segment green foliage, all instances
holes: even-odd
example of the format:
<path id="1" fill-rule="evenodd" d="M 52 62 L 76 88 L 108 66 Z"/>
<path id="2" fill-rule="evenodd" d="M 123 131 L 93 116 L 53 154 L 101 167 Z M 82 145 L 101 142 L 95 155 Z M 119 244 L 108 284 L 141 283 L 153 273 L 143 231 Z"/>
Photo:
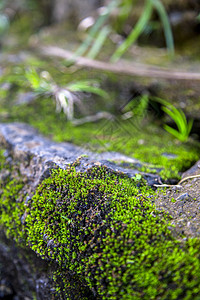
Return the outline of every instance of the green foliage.
<path id="1" fill-rule="evenodd" d="M 98 85 L 100 84 L 96 81 L 92 80 L 76 80 L 78 81 L 68 83 L 65 87 L 58 86 L 49 73 L 50 72 L 44 71 L 38 73 L 34 67 L 30 67 L 24 71 L 24 69 L 20 67 L 16 67 L 13 74 L 8 74 L 0 78 L 0 82 L 4 82 L 5 80 L 10 83 L 16 84 L 20 87 L 26 87 L 27 89 L 31 88 L 34 93 L 35 98 L 44 96 L 47 97 L 51 97 L 55 100 L 56 106 L 56 111 L 59 112 L 63 111 L 69 121 L 74 120 L 74 105 L 80 102 L 80 101 L 75 92 L 85 92 L 94 94 L 99 96 L 105 99 L 108 99 L 108 94 L 102 89 Z"/>
<path id="2" fill-rule="evenodd" d="M 170 116 L 175 123 L 177 127 L 177 130 L 165 124 L 164 127 L 165 130 L 182 142 L 186 142 L 188 140 L 193 124 L 193 120 L 190 119 L 188 122 L 184 113 L 181 109 L 178 109 L 166 100 L 155 97 L 150 97 L 150 99 L 148 95 L 143 95 L 143 96 L 137 99 L 133 99 L 136 101 L 130 101 L 130 103 L 125 107 L 124 111 L 128 112 L 129 114 L 131 111 L 131 116 L 133 116 L 136 118 L 140 119 L 140 120 L 144 118 L 147 112 L 148 105 L 149 101 L 150 100 L 158 102 L 162 104 L 162 109 L 166 114 Z"/>
<path id="3" fill-rule="evenodd" d="M 77 127 L 66 121 L 66 116 L 62 113 L 56 115 L 54 103 L 47 97 L 42 98 L 38 97 L 33 103 L 20 105 L 10 105 L 8 101 L 6 103 L 9 107 L 4 111 L 9 112 L 9 116 L 5 121 L 14 122 L 25 122 L 37 128 L 41 133 L 51 137 L 55 141 L 59 142 L 68 141 L 81 146 L 85 145 L 88 148 L 94 151 L 117 151 L 140 160 L 142 163 L 148 163 L 147 167 L 143 164 L 142 171 L 152 172 L 154 168 L 159 168 L 161 173 L 162 178 L 166 180 L 170 178 L 180 179 L 180 171 L 184 171 L 187 169 L 199 159 L 199 144 L 191 140 L 190 143 L 180 143 L 160 127 L 148 123 L 144 126 L 139 116 L 136 123 L 132 119 L 123 120 L 119 122 L 119 120 L 115 121 L 102 120 L 97 123 L 88 123 Z M 164 155 L 164 153 L 174 154 L 174 158 L 172 159 Z M 149 163 L 153 167 L 149 171 Z M 135 107 L 129 107 L 131 110 Z M 134 166 L 129 166 L 135 168 Z"/>
<path id="4" fill-rule="evenodd" d="M 47 75 L 45 79 L 45 76 L 40 76 L 37 72 L 35 68 L 29 68 L 25 73 L 25 77 L 28 81 L 30 83 L 31 87 L 35 92 L 40 94 L 46 92 L 52 92 L 52 86 L 50 81 L 49 84 L 47 80 L 50 75 L 47 72 L 46 76 Z"/>
<path id="5" fill-rule="evenodd" d="M 14 236 L 16 240 L 22 242 L 23 238 L 23 234 L 22 227 L 21 218 L 25 210 L 24 205 L 24 203 L 21 203 L 17 197 L 19 193 L 23 187 L 23 182 L 14 179 L 7 183 L 3 190 L 3 192 L 0 197 L 0 224 L 3 225 L 6 230 L 6 233 L 8 237 L 12 237 Z M 1 184 L 0 188 L 2 188 Z"/>
<path id="6" fill-rule="evenodd" d="M 86 92 L 95 94 L 108 99 L 108 94 L 100 88 L 96 86 L 92 86 L 94 83 L 94 81 L 77 81 L 74 83 L 70 83 L 64 88 L 59 87 L 53 80 L 50 75 L 47 71 L 41 73 L 41 76 L 38 75 L 35 69 L 31 69 L 26 72 L 26 79 L 30 82 L 31 86 L 36 93 L 38 95 L 48 94 L 53 96 L 56 102 L 56 108 L 57 112 L 61 112 L 63 110 L 69 121 L 72 121 L 74 118 L 74 105 L 77 101 L 77 96 L 72 92 Z"/>
<path id="7" fill-rule="evenodd" d="M 37 72 L 35 76 L 35 70 L 40 70 L 38 66 L 41 62 L 31 60 L 31 64 L 36 66 L 30 73 L 20 66 L 14 68 L 10 67 L 0 80 L 0 82 L 10 82 L 12 91 L 8 93 L 6 98 L 0 102 L 0 110 L 2 112 L 2 120 L 9 122 L 15 121 L 20 122 L 25 122 L 35 127 L 42 133 L 50 137 L 58 142 L 68 141 L 80 145 L 86 145 L 86 147 L 94 151 L 117 151 L 138 159 L 143 163 L 141 170 L 149 172 L 160 172 L 162 178 L 166 180 L 170 178 L 180 179 L 180 172 L 184 171 L 199 159 L 199 144 L 190 139 L 190 143 L 182 144 L 180 143 L 160 127 L 149 122 L 147 113 L 148 111 L 149 99 L 148 95 L 144 95 L 141 99 L 135 99 L 128 104 L 124 109 L 122 115 L 114 120 L 101 120 L 97 122 L 85 124 L 78 127 L 73 126 L 70 122 L 66 122 L 66 115 L 62 112 L 58 114 L 55 113 L 55 104 L 51 99 L 55 99 L 53 94 L 53 87 L 58 86 L 57 94 L 60 90 L 62 96 L 63 89 L 75 94 L 80 89 L 90 92 L 89 88 L 98 88 L 98 82 L 88 79 L 88 75 L 87 71 L 83 71 L 74 73 L 74 83 L 70 82 L 71 78 L 71 74 L 63 74 L 57 69 L 51 68 L 43 63 L 42 68 L 49 71 Z M 18 105 L 15 105 L 16 91 L 17 87 L 21 93 L 22 92 L 33 90 L 32 81 L 35 88 L 39 89 L 39 85 L 43 87 L 43 91 L 34 91 L 36 99 L 34 101 Z M 102 105 L 102 100 L 96 96 L 95 104 L 91 99 L 91 106 L 97 110 L 101 110 L 109 104 L 105 101 Z M 173 154 L 174 158 L 172 159 L 163 155 L 166 153 Z M 113 95 L 109 93 L 110 101 L 113 101 Z M 60 111 L 64 109 L 57 105 L 57 110 Z M 29 80 L 24 77 L 28 72 Z M 78 100 L 73 103 L 80 105 Z M 57 79 L 56 84 L 52 77 Z M 65 88 L 60 88 L 60 85 L 65 86 Z M 65 105 L 65 93 L 63 96 Z M 78 109 L 75 114 L 78 116 Z M 35 83 L 34 78 L 38 78 Z M 3 119 L 4 112 L 6 117 Z M 129 166 L 135 168 L 134 166 Z"/>
<path id="8" fill-rule="evenodd" d="M 18 198 L 19 194 L 22 189 L 24 185 L 23 181 L 19 178 L 13 179 L 10 174 L 11 171 L 9 166 L 6 162 L 4 155 L 4 150 L 0 150 L 0 172 L 5 175 L 6 172 L 8 172 L 8 176 L 3 180 L 1 180 L 0 185 L 0 225 L 3 226 L 6 231 L 7 237 L 15 237 L 16 241 L 22 242 L 24 239 L 24 233 L 22 229 L 22 225 L 21 218 L 25 210 L 24 202 Z"/>
<path id="9" fill-rule="evenodd" d="M 111 1 L 92 27 L 89 31 L 87 37 L 82 44 L 77 50 L 74 55 L 76 58 L 76 56 L 80 56 L 86 53 L 90 46 L 93 44 L 93 46 L 89 53 L 90 53 L 91 57 L 91 58 L 95 58 L 96 54 L 97 55 L 101 48 L 106 37 L 109 32 L 108 26 L 104 27 L 101 31 L 102 25 L 103 27 L 113 10 L 119 5 L 120 1 L 118 0 L 114 0 L 112 1 Z"/>
<path id="10" fill-rule="evenodd" d="M 114 62 L 118 60 L 128 49 L 137 39 L 141 33 L 142 33 L 150 18 L 152 13 L 153 7 L 151 1 L 146 1 L 146 5 L 145 6 L 142 14 L 140 17 L 140 18 L 135 26 L 129 35 L 126 39 L 118 48 L 114 53 L 111 58 L 111 61 Z"/>
<path id="11" fill-rule="evenodd" d="M 178 128 L 178 130 L 176 130 L 173 128 L 167 125 L 164 125 L 164 127 L 169 133 L 173 135 L 178 139 L 183 142 L 185 142 L 188 140 L 193 124 L 193 120 L 190 120 L 187 122 L 184 112 L 180 109 L 173 107 L 170 109 L 166 107 L 163 107 L 163 111 L 169 115 L 174 121 L 176 124 Z"/>
<path id="12" fill-rule="evenodd" d="M 130 117 L 133 117 L 136 122 L 141 123 L 147 114 L 147 112 L 149 101 L 149 96 L 146 94 L 142 95 L 133 99 L 124 107 L 122 112 L 125 114 L 121 116 L 126 118 L 126 115 Z"/>
<path id="13" fill-rule="evenodd" d="M 193 120 L 190 119 L 188 122 L 184 113 L 181 109 L 178 109 L 175 107 L 170 103 L 165 100 L 157 98 L 154 99 L 159 102 L 164 106 L 162 106 L 162 110 L 168 115 L 170 116 L 175 123 L 177 127 L 177 130 L 165 124 L 164 127 L 164 129 L 175 137 L 182 142 L 186 142 L 188 140 L 193 124 Z"/>
<path id="14" fill-rule="evenodd" d="M 188 299 L 198 297 L 200 290 L 200 279 L 199 275 L 200 261 L 199 251 L 200 243 L 199 239 L 188 239 L 185 243 L 175 240 L 170 233 L 168 216 L 161 212 L 157 211 L 151 200 L 155 195 L 151 188 L 147 187 L 143 179 L 138 176 L 132 179 L 112 173 L 105 167 L 95 167 L 88 169 L 86 173 L 77 172 L 74 167 L 70 166 L 66 169 L 53 169 L 50 177 L 45 179 L 38 187 L 35 194 L 30 202 L 25 205 L 25 196 L 23 190 L 23 182 L 15 181 L 9 179 L 1 185 L 0 208 L 1 215 L 0 222 L 9 237 L 14 239 L 19 243 L 24 242 L 42 258 L 55 261 L 59 265 L 54 275 L 57 293 L 64 294 L 67 299 L 71 299 L 78 287 L 79 299 L 88 299 L 88 288 L 96 292 L 96 299 L 158 299 Z M 0 164 L 5 169 L 5 159 L 1 151 Z"/>
<path id="15" fill-rule="evenodd" d="M 67 87 L 70 91 L 75 92 L 86 92 L 95 94 L 103 98 L 108 99 L 109 97 L 107 93 L 102 89 L 98 87 L 98 81 L 90 80 L 84 80 L 80 81 L 76 81 L 75 83 L 71 83 L 67 85 Z"/>
<path id="16" fill-rule="evenodd" d="M 164 127 L 165 130 L 182 142 L 187 142 L 188 139 L 193 125 L 193 121 L 191 118 L 188 122 L 183 111 L 182 110 L 177 108 L 167 101 L 166 100 L 155 97 L 150 97 L 150 99 L 148 95 L 142 95 L 144 96 L 137 98 L 139 99 L 133 99 L 136 101 L 130 101 L 130 103 L 124 108 L 125 114 L 126 116 L 127 112 L 132 118 L 134 116 L 135 119 L 141 120 L 146 116 L 149 100 L 150 100 L 158 102 L 162 105 L 162 110 L 169 116 L 170 116 L 175 123 L 177 127 L 177 130 L 165 124 Z"/>
<path id="17" fill-rule="evenodd" d="M 162 1 L 158 0 L 150 0 L 152 4 L 155 8 L 160 17 L 161 22 L 162 21 L 164 33 L 165 35 L 166 44 L 170 54 L 173 55 L 174 53 L 174 44 L 173 37 L 170 25 L 166 11 L 162 3 Z"/>
<path id="18" fill-rule="evenodd" d="M 103 12 L 89 31 L 88 36 L 83 43 L 78 49 L 75 54 L 75 56 L 86 54 L 87 50 L 91 47 L 90 51 L 86 55 L 91 58 L 95 58 L 98 54 L 111 30 L 110 26 L 104 24 L 117 7 L 119 11 L 118 19 L 116 23 L 123 24 L 128 17 L 131 11 L 134 10 L 134 6 L 137 5 L 132 1 L 127 0 L 125 1 L 120 1 L 112 0 Z M 114 62 L 118 60 L 138 38 L 144 31 L 148 24 L 150 19 L 154 8 L 156 10 L 159 16 L 162 23 L 165 35 L 166 43 L 170 54 L 174 54 L 174 47 L 173 38 L 170 25 L 167 14 L 163 5 L 160 0 L 146 0 L 145 2 L 143 11 L 138 21 L 128 36 L 125 40 L 117 49 L 111 56 L 111 61 Z"/>
<path id="19" fill-rule="evenodd" d="M 200 287 L 199 269 L 200 263 L 198 250 L 200 245 L 197 239 L 190 240 L 184 245 L 174 240 L 168 229 L 168 217 L 160 214 L 151 203 L 153 191 L 145 186 L 138 177 L 135 182 L 125 177 L 121 178 L 111 173 L 105 168 L 92 168 L 85 174 L 76 172 L 74 168 L 63 170 L 53 170 L 50 178 L 44 180 L 33 197 L 31 206 L 27 211 L 27 244 L 42 257 L 57 261 L 61 274 L 65 270 L 69 270 L 79 277 L 83 279 L 82 284 L 87 283 L 90 288 L 97 291 L 97 300 L 100 295 L 104 299 L 157 299 L 190 299 L 187 297 L 199 295 Z M 70 297 L 71 286 L 68 280 L 64 286 L 66 297 Z"/>

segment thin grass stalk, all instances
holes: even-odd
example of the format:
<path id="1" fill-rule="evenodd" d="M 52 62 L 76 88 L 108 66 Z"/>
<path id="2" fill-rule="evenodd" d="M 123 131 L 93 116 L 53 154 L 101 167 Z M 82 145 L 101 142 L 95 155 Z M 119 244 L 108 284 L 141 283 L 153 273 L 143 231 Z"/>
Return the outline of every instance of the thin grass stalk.
<path id="1" fill-rule="evenodd" d="M 144 31 L 145 27 L 150 19 L 151 15 L 152 15 L 153 7 L 153 6 L 150 0 L 146 1 L 145 7 L 141 16 L 133 29 L 130 34 L 127 38 L 118 48 L 111 57 L 111 62 L 116 62 L 128 49 L 136 40 L 143 31 Z"/>
<path id="2" fill-rule="evenodd" d="M 109 18 L 110 14 L 113 10 L 113 9 L 119 5 L 119 0 L 114 0 L 107 6 L 106 11 L 104 14 L 100 15 L 96 22 L 91 28 L 88 33 L 88 35 L 84 42 L 82 44 L 77 50 L 74 55 L 75 57 L 84 55 L 85 53 L 91 45 L 96 35 L 100 29 L 107 20 Z"/>
<path id="3" fill-rule="evenodd" d="M 87 55 L 87 57 L 92 58 L 90 59 L 95 59 L 98 54 L 100 51 L 104 43 L 110 32 L 111 31 L 109 26 L 104 26 L 100 31 L 93 45 Z"/>
<path id="4" fill-rule="evenodd" d="M 164 33 L 167 47 L 168 50 L 171 55 L 174 55 L 174 43 L 173 36 L 171 28 L 166 11 L 161 1 L 159 0 L 149 0 L 156 9 L 159 15 L 162 22 L 163 26 Z"/>

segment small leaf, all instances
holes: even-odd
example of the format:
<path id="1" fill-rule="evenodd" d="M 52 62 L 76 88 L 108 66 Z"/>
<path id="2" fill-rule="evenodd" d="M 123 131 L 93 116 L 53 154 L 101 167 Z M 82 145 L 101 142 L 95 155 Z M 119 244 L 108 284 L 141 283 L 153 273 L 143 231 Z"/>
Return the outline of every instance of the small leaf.
<path id="1" fill-rule="evenodd" d="M 103 89 L 89 85 L 94 82 L 90 81 L 78 81 L 80 82 L 73 83 L 68 85 L 67 88 L 72 91 L 82 92 L 86 92 L 95 94 L 100 96 L 104 98 L 108 98 L 108 93 L 106 93 Z"/>
<path id="2" fill-rule="evenodd" d="M 41 79 L 39 75 L 38 74 L 35 69 L 32 68 L 30 69 L 27 71 L 26 70 L 25 76 L 26 78 L 30 83 L 33 89 L 36 89 L 40 87 L 41 83 Z"/>

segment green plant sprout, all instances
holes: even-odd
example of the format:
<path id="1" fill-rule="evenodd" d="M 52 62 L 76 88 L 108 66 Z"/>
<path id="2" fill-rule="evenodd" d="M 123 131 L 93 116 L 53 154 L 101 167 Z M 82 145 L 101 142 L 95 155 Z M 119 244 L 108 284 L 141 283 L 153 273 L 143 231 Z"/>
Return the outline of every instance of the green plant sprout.
<path id="1" fill-rule="evenodd" d="M 77 50 L 74 55 L 74 57 L 86 54 L 86 56 L 93 59 L 97 56 L 101 49 L 106 39 L 111 31 L 111 27 L 109 25 L 105 25 L 106 22 L 116 8 L 120 9 L 118 17 L 119 23 L 123 23 L 128 17 L 133 8 L 133 2 L 128 0 L 129 1 L 117 0 L 112 0 L 109 4 L 103 11 L 95 23 L 88 32 L 88 36 L 82 44 Z M 121 57 L 128 49 L 138 38 L 144 31 L 148 24 L 152 15 L 153 10 L 155 9 L 159 16 L 162 23 L 166 42 L 167 48 L 170 54 L 173 55 L 174 53 L 174 46 L 173 37 L 170 25 L 167 14 L 163 5 L 160 0 L 146 0 L 143 11 L 138 21 L 132 30 L 129 35 L 125 40 L 116 50 L 111 57 L 111 61 L 115 62 L 121 58 Z M 88 50 L 91 46 L 91 48 L 88 52 Z"/>
<path id="2" fill-rule="evenodd" d="M 152 99 L 162 104 L 162 110 L 169 116 L 170 116 L 175 123 L 177 127 L 177 129 L 175 129 L 165 124 L 164 127 L 165 130 L 182 142 L 186 142 L 188 139 L 193 125 L 193 121 L 191 118 L 188 122 L 185 115 L 183 111 L 182 110 L 177 108 L 170 103 L 165 100 L 158 98 L 154 98 Z"/>
<path id="3" fill-rule="evenodd" d="M 66 87 L 59 87 L 53 80 L 50 74 L 46 71 L 44 71 L 39 74 L 37 72 L 34 68 L 29 68 L 25 73 L 25 77 L 33 90 L 36 96 L 46 95 L 49 96 L 53 96 L 55 100 L 56 104 L 56 111 L 59 112 L 63 111 L 69 121 L 74 121 L 74 104 L 81 101 L 74 92 L 85 92 L 92 93 L 104 98 L 108 98 L 108 94 L 103 90 L 97 86 L 99 82 L 92 80 L 87 80 L 77 81 L 73 83 L 69 83 Z"/>
<path id="4" fill-rule="evenodd" d="M 111 61 L 114 62 L 118 60 L 128 49 L 137 39 L 142 33 L 150 20 L 153 11 L 153 7 L 158 13 L 160 18 L 163 25 L 167 47 L 170 54 L 173 55 L 174 51 L 174 47 L 173 38 L 171 30 L 169 21 L 164 7 L 160 0 L 146 0 L 146 1 L 143 12 L 135 26 L 127 38 L 118 48 L 114 53 L 111 58 Z"/>
<path id="5" fill-rule="evenodd" d="M 147 94 L 144 94 L 144 95 L 137 97 L 133 99 L 122 109 L 123 115 L 122 114 L 122 119 L 127 119 L 126 116 L 137 118 L 138 120 L 139 121 L 144 118 L 147 112 L 148 105 L 149 101 L 149 98 Z"/>

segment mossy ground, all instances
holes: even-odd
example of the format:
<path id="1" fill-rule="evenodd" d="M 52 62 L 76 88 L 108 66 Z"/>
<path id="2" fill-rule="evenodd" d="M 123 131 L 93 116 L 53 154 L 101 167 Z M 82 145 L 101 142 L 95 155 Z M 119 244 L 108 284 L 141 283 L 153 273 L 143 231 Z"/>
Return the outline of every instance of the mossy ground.
<path id="1" fill-rule="evenodd" d="M 51 176 L 40 185 L 31 201 L 25 204 L 24 183 L 16 170 L 0 186 L 0 205 L 1 217 L 0 222 L 9 237 L 14 239 L 22 245 L 26 244 L 43 258 L 58 262 L 59 267 L 53 279 L 62 278 L 64 284 L 57 287 L 57 292 L 63 295 L 63 299 L 71 299 L 78 284 L 79 294 L 76 299 L 89 299 L 84 293 L 84 287 L 89 287 L 96 295 L 96 299 L 199 299 L 200 287 L 200 278 L 199 274 L 200 262 L 199 250 L 200 242 L 195 238 L 189 238 L 185 242 L 176 240 L 169 231 L 170 219 L 166 214 L 157 210 L 152 202 L 155 193 L 143 183 L 126 178 L 117 177 L 106 169 L 95 168 L 84 174 L 76 172 L 75 168 L 71 167 L 66 170 L 54 170 Z M 193 141 L 183 144 L 177 141 L 162 129 L 162 123 L 147 116 L 145 120 L 137 117 L 131 120 L 110 122 L 102 121 L 75 127 L 67 121 L 64 114 L 55 114 L 55 104 L 51 99 L 43 97 L 29 103 L 17 105 L 15 101 L 19 92 L 30 91 L 20 71 L 30 65 L 36 67 L 39 71 L 48 70 L 58 85 L 64 85 L 72 79 L 99 78 L 100 82 L 110 87 L 110 102 L 104 102 L 100 99 L 90 97 L 88 102 L 92 104 L 92 112 L 104 109 L 114 113 L 119 90 L 118 85 L 126 85 L 126 80 L 133 80 L 127 77 L 125 81 L 120 77 L 106 73 L 93 72 L 88 75 L 88 71 L 78 70 L 74 73 L 68 70 L 63 61 L 51 63 L 31 56 L 18 66 L 3 61 L 2 66 L 5 76 L 1 78 L 1 83 L 12 82 L 9 90 L 1 89 L 0 113 L 3 121 L 7 122 L 14 121 L 26 122 L 39 129 L 39 131 L 57 141 L 69 141 L 96 151 L 118 151 L 136 158 L 153 166 L 144 166 L 142 170 L 152 172 L 156 168 L 161 168 L 161 174 L 164 179 L 179 178 L 179 172 L 188 168 L 199 159 L 199 143 Z M 22 34 L 27 29 L 19 24 L 20 32 L 25 45 L 32 30 L 29 25 L 27 35 Z M 1 152 L 0 159 L 0 170 L 5 169 L 6 161 Z M 71 275 L 71 279 L 67 278 L 66 271 Z M 26 17 L 22 23 L 29 24 Z M 82 113 L 76 111 L 78 117 Z"/>
<path id="2" fill-rule="evenodd" d="M 163 212 L 157 210 L 151 201 L 155 195 L 153 190 L 140 180 L 117 176 L 105 168 L 93 167 L 85 173 L 78 173 L 72 165 L 65 170 L 58 169 L 52 170 L 51 176 L 43 181 L 36 191 L 35 195 L 27 203 L 21 184 L 7 180 L 1 188 L 1 223 L 10 238 L 12 237 L 21 244 L 26 244 L 43 258 L 57 262 L 59 267 L 55 274 L 54 279 L 71 275 L 70 280 L 67 276 L 62 285 L 57 286 L 57 293 L 65 299 L 71 299 L 77 283 L 79 284 L 79 294 L 75 295 L 74 299 L 90 299 L 85 296 L 84 291 L 87 286 L 96 293 L 95 299 L 197 299 L 200 291 L 200 278 L 199 274 L 200 262 L 199 250 L 200 244 L 198 239 L 188 239 L 185 243 L 175 240 L 169 230 L 170 218 Z M 1 155 L 1 159 L 5 164 L 5 159 Z"/>
<path id="3" fill-rule="evenodd" d="M 99 111 L 107 111 L 115 114 L 123 104 L 128 101 L 130 95 L 126 91 L 131 88 L 132 82 L 142 84 L 144 87 L 151 83 L 150 79 L 144 78 L 140 79 L 127 76 L 120 76 L 106 72 L 82 69 L 68 68 L 64 60 L 53 60 L 40 58 L 31 52 L 26 52 L 29 44 L 33 44 L 35 39 L 37 44 L 57 44 L 62 46 L 66 41 L 66 31 L 69 49 L 73 51 L 81 41 L 78 36 L 69 25 L 65 24 L 51 28 L 39 29 L 42 23 L 42 17 L 41 12 L 36 14 L 37 6 L 32 6 L 27 14 L 19 15 L 11 25 L 10 34 L 12 42 L 5 40 L 3 46 L 4 52 L 14 56 L 18 50 L 26 50 L 21 57 L 15 57 L 21 61 L 12 62 L 7 59 L 2 61 L 3 75 L 0 79 L 0 84 L 11 83 L 10 88 L 6 90 L 0 86 L 0 116 L 3 121 L 8 122 L 13 121 L 26 122 L 34 126 L 42 133 L 59 142 L 64 141 L 69 141 L 96 151 L 118 151 L 136 158 L 153 166 L 143 166 L 142 171 L 155 172 L 155 168 L 162 169 L 160 174 L 164 180 L 180 178 L 180 172 L 185 170 L 199 159 L 199 143 L 191 140 L 184 144 L 179 142 L 163 130 L 163 121 L 159 118 L 152 118 L 151 113 L 142 118 L 137 116 L 129 120 L 123 121 L 118 119 L 114 122 L 101 121 L 75 127 L 67 121 L 64 115 L 55 113 L 55 104 L 52 99 L 42 97 L 30 103 L 16 105 L 15 101 L 20 93 L 31 91 L 24 77 L 24 71 L 29 67 L 35 67 L 38 72 L 48 71 L 59 86 L 63 86 L 72 81 L 90 79 L 97 79 L 102 87 L 109 93 L 109 101 L 88 95 L 81 95 L 81 100 L 85 109 L 84 113 L 80 107 L 76 110 L 76 117 L 93 114 Z M 185 104 L 184 111 L 190 113 L 192 109 L 198 112 L 199 104 L 199 92 L 195 84 L 184 83 L 179 86 L 179 81 L 168 84 L 162 82 L 160 95 L 167 100 L 181 102 L 183 98 Z M 134 58 L 137 62 L 141 59 L 156 58 L 157 62 L 160 55 L 155 55 L 154 48 L 146 50 L 141 48 Z M 105 45 L 103 53 L 106 57 L 107 49 L 112 50 L 113 45 Z M 175 57 L 171 64 L 180 64 L 180 58 Z M 173 158 L 165 156 L 166 153 L 177 156 Z M 34 21 L 32 15 L 36 16 Z M 160 59 L 158 64 L 162 65 Z M 170 84 L 175 86 L 170 88 Z M 170 63 L 169 59 L 166 64 Z"/>
<path id="4" fill-rule="evenodd" d="M 0 199 L 1 204 L 0 205 L 0 226 L 4 225 L 3 226 L 6 231 L 7 235 L 10 236 L 15 237 L 15 239 L 19 241 L 23 235 L 22 230 L 22 222 L 21 218 L 25 210 L 24 201 L 25 193 L 20 196 L 20 191 L 23 189 L 24 185 L 22 178 L 20 178 L 17 165 L 10 168 L 10 164 L 6 160 L 4 156 L 4 150 L 0 150 L 0 174 L 1 178 L 0 187 Z"/>
<path id="5" fill-rule="evenodd" d="M 102 120 L 98 122 L 85 124 L 78 126 L 74 126 L 66 120 L 66 116 L 62 113 L 59 114 L 55 112 L 55 104 L 53 98 L 41 97 L 29 103 L 21 104 L 16 105 L 16 95 L 29 90 L 23 75 L 23 66 L 13 68 L 12 65 L 5 73 L 0 82 L 12 82 L 12 88 L 7 91 L 1 89 L 2 96 L 2 100 L 0 104 L 0 111 L 3 121 L 7 122 L 14 121 L 25 122 L 30 124 L 46 135 L 58 142 L 66 141 L 83 146 L 95 151 L 117 151 L 138 159 L 143 162 L 142 171 L 155 172 L 156 167 L 161 169 L 160 175 L 164 179 L 180 179 L 180 172 L 185 170 L 191 166 L 199 157 L 199 143 L 191 139 L 186 143 L 181 143 L 168 134 L 162 127 L 162 122 L 152 118 L 146 111 L 143 118 L 139 115 L 127 120 L 122 120 L 119 114 L 114 121 Z M 86 114 L 93 114 L 100 110 L 114 112 L 118 90 L 110 93 L 110 100 L 107 102 L 97 97 L 89 96 L 82 100 L 86 110 Z M 43 62 L 43 67 L 38 70 L 47 70 L 52 74 L 53 68 L 55 71 L 53 77 L 57 78 L 57 83 L 63 85 L 70 81 L 71 74 L 64 74 L 56 69 L 56 66 L 47 66 L 47 63 Z M 117 79 L 116 76 L 109 77 L 108 72 L 103 75 L 101 74 L 104 84 L 111 82 L 111 86 L 115 87 Z M 85 79 L 88 73 L 84 71 L 76 71 L 73 78 Z M 34 66 L 40 65 L 40 61 L 34 60 L 32 57 L 30 61 Z M 80 106 L 76 111 L 76 117 L 80 117 L 82 113 Z M 146 167 L 145 163 L 151 164 Z M 91 78 L 96 75 L 92 73 Z"/>

